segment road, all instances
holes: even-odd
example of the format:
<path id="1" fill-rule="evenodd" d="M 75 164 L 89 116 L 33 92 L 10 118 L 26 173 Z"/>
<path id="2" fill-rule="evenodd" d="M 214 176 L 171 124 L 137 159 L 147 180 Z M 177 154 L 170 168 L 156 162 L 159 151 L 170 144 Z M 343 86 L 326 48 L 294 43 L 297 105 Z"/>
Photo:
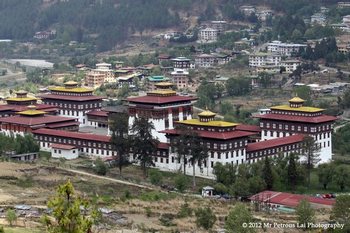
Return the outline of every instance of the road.
<path id="1" fill-rule="evenodd" d="M 334 132 L 338 132 L 336 131 L 343 127 L 347 125 L 348 123 L 349 125 L 350 119 L 348 118 L 342 117 L 341 119 L 346 121 L 346 122 L 342 124 L 335 127 L 334 128 Z"/>
<path id="2" fill-rule="evenodd" d="M 323 70 L 328 69 L 326 70 L 331 71 L 335 73 L 339 70 L 337 68 L 329 67 L 323 65 L 319 65 L 320 69 Z M 344 73 L 342 74 L 350 75 L 350 71 L 348 71 L 340 70 Z"/>

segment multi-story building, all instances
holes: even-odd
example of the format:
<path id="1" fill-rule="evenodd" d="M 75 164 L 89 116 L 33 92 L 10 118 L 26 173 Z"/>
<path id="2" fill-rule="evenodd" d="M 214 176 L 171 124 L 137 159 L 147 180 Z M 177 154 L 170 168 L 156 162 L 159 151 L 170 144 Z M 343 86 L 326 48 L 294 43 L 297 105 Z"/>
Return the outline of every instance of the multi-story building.
<path id="1" fill-rule="evenodd" d="M 204 28 L 206 29 L 202 29 L 199 31 L 198 42 L 201 43 L 209 43 L 216 42 L 218 38 L 218 30 L 211 28 Z"/>
<path id="2" fill-rule="evenodd" d="M 196 98 L 189 96 L 183 96 L 177 95 L 175 91 L 171 90 L 172 83 L 158 83 L 156 85 L 158 89 L 153 91 L 148 92 L 146 96 L 136 97 L 132 97 L 128 98 L 128 103 L 129 125 L 131 126 L 137 117 L 145 117 L 149 119 L 154 125 L 154 130 L 152 130 L 152 134 L 161 142 L 166 142 L 167 140 L 164 133 L 159 132 L 166 129 L 173 129 L 175 121 L 183 120 L 192 119 L 192 101 L 196 100 Z"/>
<path id="3" fill-rule="evenodd" d="M 227 24 L 227 21 L 211 21 L 208 26 L 210 26 L 208 27 L 214 29 L 218 31 L 218 34 L 223 34 L 221 33 L 225 32 Z"/>
<path id="4" fill-rule="evenodd" d="M 331 138 L 332 134 L 332 125 L 336 119 L 336 117 L 325 115 L 321 112 L 325 109 L 303 106 L 305 101 L 297 96 L 289 100 L 289 105 L 284 105 L 272 107 L 269 113 L 257 116 L 260 120 L 260 127 L 262 130 L 262 140 L 268 140 L 276 138 L 281 138 L 292 135 L 299 134 L 306 134 L 311 136 L 314 138 L 320 149 L 320 156 L 321 162 L 326 162 L 330 160 L 332 155 L 332 142 Z"/>
<path id="5" fill-rule="evenodd" d="M 64 87 L 49 87 L 50 93 L 46 94 L 39 95 L 45 105 L 46 104 L 59 108 L 59 116 L 73 117 L 78 119 L 81 125 L 87 125 L 87 118 L 86 113 L 90 111 L 95 110 L 101 109 L 102 105 L 102 101 L 103 97 L 93 95 L 93 89 L 79 87 L 77 82 L 69 81 L 64 84 Z"/>
<path id="6" fill-rule="evenodd" d="M 342 23 L 343 21 L 343 25 L 344 24 L 348 27 L 350 27 L 350 15 L 345 15 L 347 16 L 343 16 Z"/>
<path id="7" fill-rule="evenodd" d="M 256 10 L 255 6 L 247 5 L 242 5 L 244 6 L 240 6 L 240 11 L 242 11 L 244 15 L 249 16 L 253 13 L 257 12 L 256 11 Z"/>
<path id="8" fill-rule="evenodd" d="M 99 88 L 103 83 L 104 85 L 105 80 L 105 76 L 103 74 L 95 73 L 90 71 L 90 72 L 87 73 L 85 77 L 85 85 L 88 87 L 95 89 Z"/>
<path id="9" fill-rule="evenodd" d="M 44 111 L 48 114 L 55 115 L 58 113 L 58 108 L 45 104 L 37 104 L 38 98 L 32 96 L 28 96 L 27 92 L 22 90 L 15 92 L 16 96 L 7 98 L 6 100 L 6 104 L 2 105 L 0 105 L 0 117 L 5 117 L 10 116 L 22 111 L 28 110 L 28 106 L 32 105 L 36 105 L 36 109 Z"/>
<path id="10" fill-rule="evenodd" d="M 174 70 L 175 69 L 183 69 L 187 70 L 190 69 L 191 63 L 190 65 L 191 60 L 185 57 L 179 57 L 172 59 L 173 63 Z"/>
<path id="11" fill-rule="evenodd" d="M 0 118 L 0 126 L 1 132 L 7 135 L 16 135 L 18 134 L 23 135 L 26 133 L 30 133 L 34 130 L 41 128 L 57 129 L 71 131 L 77 131 L 79 127 L 79 123 L 76 118 L 71 118 L 58 116 L 46 115 L 46 112 L 41 110 L 37 110 L 35 106 L 28 106 L 28 109 L 17 113 L 17 115 L 5 117 Z"/>
<path id="12" fill-rule="evenodd" d="M 201 138 L 201 144 L 208 149 L 209 156 L 203 163 L 203 167 L 201 168 L 195 164 L 196 175 L 200 176 L 213 177 L 213 168 L 216 162 L 224 164 L 228 163 L 234 165 L 246 163 L 246 147 L 248 144 L 249 136 L 255 135 L 255 132 L 242 131 L 237 129 L 238 124 L 215 120 L 215 113 L 207 110 L 198 114 L 199 119 L 191 119 L 179 121 L 176 123 L 195 133 Z M 188 174 L 192 174 L 193 166 L 187 159 L 179 159 L 175 151 L 171 146 L 178 135 L 182 134 L 184 131 L 175 128 L 162 131 L 167 137 L 170 144 L 170 151 L 168 163 L 156 163 L 156 166 L 161 169 L 168 170 L 177 171 L 181 169 L 181 171 L 185 165 Z"/>
<path id="13" fill-rule="evenodd" d="M 303 49 L 307 47 L 307 45 L 303 44 L 302 44 L 282 43 L 281 41 L 273 41 L 267 44 L 267 51 L 273 53 L 277 53 L 281 55 L 287 56 L 291 56 L 297 53 L 301 50 L 299 49 Z"/>
<path id="14" fill-rule="evenodd" d="M 350 8 L 350 2 L 338 2 L 338 4 L 337 4 L 339 8 Z"/>
<path id="15" fill-rule="evenodd" d="M 171 76 L 174 83 L 178 89 L 183 89 L 188 87 L 189 77 L 189 72 L 187 70 L 181 69 L 175 69 L 173 70 L 175 71 L 171 72 Z"/>
<path id="16" fill-rule="evenodd" d="M 272 17 L 273 13 L 273 11 L 268 9 L 263 9 L 265 10 L 258 10 L 256 13 L 256 15 L 260 21 L 265 21 L 269 18 L 267 17 Z"/>
<path id="17" fill-rule="evenodd" d="M 257 53 L 249 55 L 249 66 L 252 67 L 258 67 L 262 66 L 269 65 L 279 66 L 282 59 L 280 54 L 266 53 Z"/>
<path id="18" fill-rule="evenodd" d="M 286 73 L 292 73 L 293 71 L 297 69 L 297 67 L 301 65 L 301 61 L 299 60 L 282 60 L 280 63 L 280 67 L 285 67 L 286 71 Z"/>
<path id="19" fill-rule="evenodd" d="M 325 26 L 326 24 L 326 16 L 324 14 L 320 13 L 316 13 L 312 15 L 311 18 L 311 24 L 314 25 L 320 25 Z"/>

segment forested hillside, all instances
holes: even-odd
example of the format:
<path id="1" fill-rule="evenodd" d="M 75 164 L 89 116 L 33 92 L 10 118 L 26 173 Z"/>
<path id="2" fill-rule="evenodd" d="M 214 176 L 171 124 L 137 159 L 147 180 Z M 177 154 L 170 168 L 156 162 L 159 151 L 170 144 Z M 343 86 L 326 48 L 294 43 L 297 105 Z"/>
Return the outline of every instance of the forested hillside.
<path id="1" fill-rule="evenodd" d="M 75 40 L 79 42 L 83 41 L 93 34 L 97 35 L 96 43 L 100 51 L 107 50 L 117 43 L 124 41 L 133 32 L 142 32 L 148 29 L 168 28 L 174 26 L 181 26 L 180 12 L 190 15 L 198 15 L 200 20 L 219 19 L 240 19 L 241 15 L 238 9 L 240 5 L 247 4 L 255 4 L 268 6 L 277 11 L 289 14 L 309 14 L 313 12 L 322 4 L 335 4 L 336 0 L 262 0 L 217 0 L 219 1 L 210 0 L 93 0 L 0 0 L 0 38 L 4 38 L 22 40 L 30 40 L 36 31 L 52 29 L 57 30 L 57 34 L 63 41 Z"/>

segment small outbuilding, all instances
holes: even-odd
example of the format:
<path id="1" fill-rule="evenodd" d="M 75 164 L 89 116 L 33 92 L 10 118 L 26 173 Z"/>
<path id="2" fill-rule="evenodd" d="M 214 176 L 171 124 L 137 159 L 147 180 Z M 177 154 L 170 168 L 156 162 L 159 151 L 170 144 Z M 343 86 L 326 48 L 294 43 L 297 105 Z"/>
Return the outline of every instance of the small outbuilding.
<path id="1" fill-rule="evenodd" d="M 205 197 L 211 197 L 213 196 L 214 188 L 210 186 L 206 186 L 202 188 L 202 196 Z"/>
<path id="2" fill-rule="evenodd" d="M 52 144 L 51 147 L 51 153 L 53 158 L 63 158 L 69 160 L 78 158 L 79 154 L 79 149 L 75 146 L 71 145 L 57 144 Z"/>

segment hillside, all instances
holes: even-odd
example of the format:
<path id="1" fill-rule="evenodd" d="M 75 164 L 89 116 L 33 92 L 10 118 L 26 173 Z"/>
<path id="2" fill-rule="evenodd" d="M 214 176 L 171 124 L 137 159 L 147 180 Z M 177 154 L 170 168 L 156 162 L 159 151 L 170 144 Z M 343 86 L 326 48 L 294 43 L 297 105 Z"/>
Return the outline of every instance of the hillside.
<path id="1" fill-rule="evenodd" d="M 186 28 L 183 16 L 198 16 L 200 20 L 226 19 L 231 20 L 240 19 L 240 13 L 237 8 L 244 4 L 251 4 L 269 7 L 277 11 L 286 13 L 295 14 L 297 11 L 311 13 L 322 4 L 333 4 L 337 1 L 331 0 L 299 0 L 295 1 L 283 0 L 248 0 L 244 1 L 240 0 L 220 0 L 216 1 L 210 0 L 129 0 L 2 0 L 0 3 L 0 38 L 20 40 L 26 41 L 31 40 L 36 31 L 57 30 L 57 38 L 61 41 L 66 42 L 72 40 L 80 42 L 93 39 L 100 51 L 104 51 L 108 50 L 116 44 L 125 41 L 129 35 L 135 32 L 142 34 L 145 30 L 154 29 L 175 28 L 179 30 Z"/>

